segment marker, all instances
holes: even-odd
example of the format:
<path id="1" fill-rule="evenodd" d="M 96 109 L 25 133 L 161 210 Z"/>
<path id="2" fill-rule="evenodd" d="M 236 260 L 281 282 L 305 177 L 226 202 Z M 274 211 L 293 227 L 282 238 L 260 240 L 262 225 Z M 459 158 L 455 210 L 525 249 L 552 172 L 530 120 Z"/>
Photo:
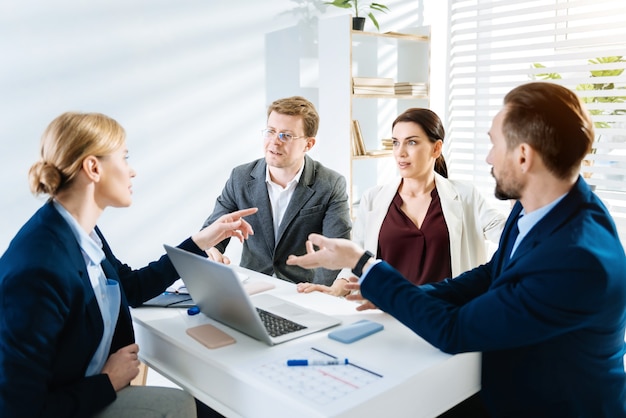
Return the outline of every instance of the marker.
<path id="1" fill-rule="evenodd" d="M 188 315 L 192 316 L 200 313 L 200 310 L 198 306 L 192 306 L 194 307 L 190 307 L 187 311 Z"/>
<path id="2" fill-rule="evenodd" d="M 321 360 L 317 360 L 297 359 L 287 360 L 287 366 L 315 366 L 338 365 L 348 365 L 350 361 L 346 358 L 346 359 Z"/>

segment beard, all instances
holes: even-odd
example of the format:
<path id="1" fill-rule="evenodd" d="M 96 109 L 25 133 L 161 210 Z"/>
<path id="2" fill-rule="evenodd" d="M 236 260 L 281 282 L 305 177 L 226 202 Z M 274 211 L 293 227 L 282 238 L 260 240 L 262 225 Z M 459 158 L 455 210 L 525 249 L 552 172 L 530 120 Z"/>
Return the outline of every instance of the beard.
<path id="1" fill-rule="evenodd" d="M 496 182 L 494 193 L 495 197 L 500 200 L 519 200 L 521 196 L 520 192 L 522 188 L 518 181 L 514 180 L 510 181 L 508 185 L 505 185 L 503 180 L 499 180 L 495 175 L 492 167 L 491 174 L 494 178 Z"/>

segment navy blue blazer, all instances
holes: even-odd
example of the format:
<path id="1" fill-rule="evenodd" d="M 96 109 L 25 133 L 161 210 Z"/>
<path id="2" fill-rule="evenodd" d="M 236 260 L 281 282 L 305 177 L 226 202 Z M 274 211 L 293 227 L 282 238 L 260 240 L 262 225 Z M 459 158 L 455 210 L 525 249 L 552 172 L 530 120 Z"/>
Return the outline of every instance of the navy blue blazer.
<path id="1" fill-rule="evenodd" d="M 13 239 L 0 261 L 0 417 L 89 417 L 115 400 L 116 394 L 107 375 L 101 374 L 85 377 L 87 367 L 101 339 L 104 326 L 80 248 L 69 226 L 49 201 L 34 214 Z M 102 264 L 106 276 L 120 283 L 122 302 L 110 353 L 134 342 L 134 338 L 129 306 L 136 306 L 160 293 L 179 277 L 166 255 L 142 269 L 134 270 L 117 260 L 99 230 L 95 228 L 101 239 L 106 257 Z M 203 252 L 189 239 L 180 246 L 197 253 Z"/>
<path id="2" fill-rule="evenodd" d="M 489 262 L 457 277 L 440 283 L 415 287 L 385 262 L 377 263 L 364 279 L 361 288 L 363 296 L 399 320 L 430 343 L 448 353 L 482 351 L 482 398 L 493 417 L 571 417 L 606 418 L 626 417 L 626 376 L 624 370 L 626 311 L 626 258 L 613 221 L 606 208 L 580 177 L 574 187 L 525 237 L 508 263 L 504 263 L 502 251 L 498 250 Z M 512 226 L 522 208 L 518 201 L 513 209 L 501 237 L 500 248 L 504 248 Z"/>
<path id="3" fill-rule="evenodd" d="M 311 270 L 286 264 L 286 260 L 290 254 L 306 254 L 305 243 L 310 233 L 318 233 L 333 238 L 350 238 L 351 224 L 345 178 L 338 173 L 305 155 L 305 164 L 303 172 L 287 208 L 275 239 L 271 206 L 266 185 L 266 163 L 264 158 L 234 168 L 221 194 L 217 199 L 214 210 L 202 227 L 208 226 L 224 214 L 251 207 L 258 207 L 260 211 L 245 218 L 252 226 L 254 234 L 244 241 L 240 265 L 246 268 L 293 282 L 310 282 L 331 285 L 339 271 L 320 268 Z M 227 238 L 215 247 L 223 253 L 231 239 Z"/>

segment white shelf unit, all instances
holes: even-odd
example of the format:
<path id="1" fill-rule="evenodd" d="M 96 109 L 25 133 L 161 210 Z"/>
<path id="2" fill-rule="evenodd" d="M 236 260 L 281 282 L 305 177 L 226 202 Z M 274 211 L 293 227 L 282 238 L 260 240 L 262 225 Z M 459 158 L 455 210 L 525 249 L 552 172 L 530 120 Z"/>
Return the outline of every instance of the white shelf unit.
<path id="1" fill-rule="evenodd" d="M 398 114 L 411 107 L 430 107 L 428 93 L 421 95 L 353 94 L 352 77 L 368 77 L 391 78 L 396 82 L 425 83 L 428 91 L 430 80 L 430 27 L 408 29 L 404 32 L 378 33 L 351 30 L 351 16 L 345 15 L 319 20 L 319 111 L 321 120 L 317 146 L 321 162 L 345 175 L 348 185 L 348 190 L 352 209 L 366 189 L 375 185 L 385 183 L 396 175 L 395 162 L 391 154 L 366 156 L 354 156 L 351 147 L 351 125 L 353 119 L 358 119 L 367 151 L 380 149 L 382 138 L 391 138 L 391 124 Z"/>

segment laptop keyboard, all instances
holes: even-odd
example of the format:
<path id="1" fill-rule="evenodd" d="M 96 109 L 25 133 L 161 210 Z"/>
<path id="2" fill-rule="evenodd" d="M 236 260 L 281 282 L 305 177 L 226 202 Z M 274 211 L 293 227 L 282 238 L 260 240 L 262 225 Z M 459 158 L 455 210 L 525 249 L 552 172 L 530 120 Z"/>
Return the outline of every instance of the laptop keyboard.
<path id="1" fill-rule="evenodd" d="M 272 337 L 276 337 L 307 328 L 307 327 L 279 316 L 273 314 L 262 309 L 256 308 L 263 323 L 268 332 Z"/>

